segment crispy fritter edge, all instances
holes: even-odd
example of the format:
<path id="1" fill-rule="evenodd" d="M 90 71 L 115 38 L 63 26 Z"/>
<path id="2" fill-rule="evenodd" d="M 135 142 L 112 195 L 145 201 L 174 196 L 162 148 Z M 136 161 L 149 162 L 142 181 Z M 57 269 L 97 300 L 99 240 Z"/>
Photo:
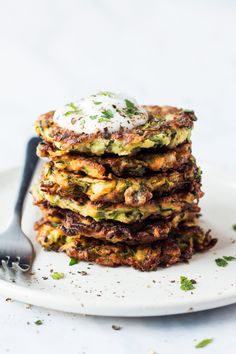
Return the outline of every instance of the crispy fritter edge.
<path id="1" fill-rule="evenodd" d="M 55 146 L 62 152 L 67 153 L 73 151 L 95 155 L 102 155 L 106 152 L 116 154 L 121 156 L 135 154 L 141 149 L 165 146 L 173 147 L 187 140 L 191 131 L 195 117 L 194 112 L 187 112 L 182 109 L 178 109 L 174 107 L 145 106 L 149 113 L 149 119 L 147 123 L 132 129 L 121 129 L 117 132 L 111 133 L 98 131 L 92 134 L 78 134 L 70 130 L 59 127 L 53 120 L 53 111 L 40 116 L 36 122 L 35 127 L 37 134 L 43 138 L 47 142 L 51 143 Z M 169 119 L 170 115 L 173 115 L 172 119 Z"/>
<path id="2" fill-rule="evenodd" d="M 111 179 L 115 176 L 121 177 L 125 177 L 129 176 L 134 177 L 139 177 L 143 176 L 147 173 L 154 172 L 165 172 L 169 170 L 177 170 L 182 171 L 189 165 L 195 162 L 195 158 L 191 154 L 191 143 L 184 143 L 171 150 L 166 150 L 157 152 L 153 151 L 139 154 L 136 156 L 97 156 L 89 157 L 85 155 L 77 154 L 64 154 L 58 156 L 58 150 L 55 149 L 52 144 L 45 142 L 41 142 L 37 148 L 37 155 L 41 158 L 49 158 L 59 170 L 67 170 L 70 172 L 79 172 L 94 178 L 105 179 Z"/>
<path id="3" fill-rule="evenodd" d="M 212 238 L 209 231 L 205 233 L 200 227 L 194 226 L 181 229 L 166 240 L 158 241 L 150 245 L 129 246 L 121 243 L 116 245 L 106 242 L 82 237 L 78 238 L 65 236 L 63 242 L 54 245 L 54 251 L 65 252 L 70 257 L 85 261 L 94 262 L 98 264 L 112 267 L 122 265 L 131 266 L 142 271 L 150 271 L 155 270 L 160 266 L 169 266 L 176 263 L 190 259 L 194 253 L 206 250 L 214 246 L 217 240 Z M 42 234 L 49 236 L 56 228 L 47 223 L 40 226 L 37 231 L 37 240 L 39 240 Z"/>
<path id="4" fill-rule="evenodd" d="M 172 230 L 177 228 L 181 223 L 192 222 L 199 217 L 200 208 L 198 206 L 194 206 L 188 211 L 182 213 L 176 214 L 173 218 L 165 220 L 161 219 L 157 220 L 145 220 L 145 222 L 140 222 L 130 225 L 123 224 L 118 222 L 110 221 L 97 222 L 89 217 L 83 217 L 79 214 L 71 212 L 71 211 L 58 208 L 53 208 L 46 204 L 39 205 L 44 217 L 35 224 L 35 230 L 43 223 L 49 221 L 54 225 L 60 227 L 67 236 L 79 236 L 91 237 L 114 243 L 123 242 L 130 244 L 152 243 L 158 240 L 167 238 L 169 234 Z"/>

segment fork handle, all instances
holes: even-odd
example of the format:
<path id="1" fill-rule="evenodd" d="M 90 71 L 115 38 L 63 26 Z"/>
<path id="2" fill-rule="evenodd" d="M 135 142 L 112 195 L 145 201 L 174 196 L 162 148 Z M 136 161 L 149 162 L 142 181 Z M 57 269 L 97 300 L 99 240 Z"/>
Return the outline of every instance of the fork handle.
<path id="1" fill-rule="evenodd" d="M 16 218 L 20 225 L 21 222 L 23 205 L 26 193 L 28 189 L 35 169 L 38 158 L 36 154 L 36 148 L 39 142 L 40 142 L 40 138 L 36 137 L 32 137 L 29 141 L 27 145 L 25 156 L 24 165 L 23 167 L 21 180 L 19 188 L 15 205 L 14 210 L 14 218 Z"/>

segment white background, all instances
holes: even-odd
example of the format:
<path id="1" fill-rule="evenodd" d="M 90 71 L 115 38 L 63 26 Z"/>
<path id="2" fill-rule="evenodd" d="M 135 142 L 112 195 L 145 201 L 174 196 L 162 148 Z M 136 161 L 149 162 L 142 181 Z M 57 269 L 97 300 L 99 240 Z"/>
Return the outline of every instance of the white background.
<path id="1" fill-rule="evenodd" d="M 25 142 L 33 133 L 33 123 L 37 116 L 62 104 L 101 89 L 127 93 L 137 98 L 140 103 L 175 105 L 194 109 L 199 119 L 193 135 L 194 151 L 200 162 L 206 160 L 225 170 L 231 177 L 235 175 L 236 127 L 235 111 L 236 79 L 236 2 L 232 0 L 224 1 L 214 0 L 183 1 L 133 0 L 74 0 L 6 1 L 0 0 L 0 118 L 1 126 L 0 149 L 0 169 L 5 169 L 22 163 Z M 151 350 L 159 354 L 191 354 L 197 351 L 194 346 L 197 341 L 207 337 L 215 337 L 214 343 L 201 350 L 205 353 L 220 354 L 224 352 L 232 353 L 236 344 L 236 306 L 196 314 L 148 319 L 111 319 L 74 316 L 35 308 L 27 309 L 23 305 L 6 301 L 0 298 L 0 353 L 56 353 L 138 353 L 147 353 Z M 123 328 L 119 331 L 111 330 L 111 324 L 120 324 Z M 33 322 L 38 319 L 44 319 L 44 325 L 37 327 Z"/>

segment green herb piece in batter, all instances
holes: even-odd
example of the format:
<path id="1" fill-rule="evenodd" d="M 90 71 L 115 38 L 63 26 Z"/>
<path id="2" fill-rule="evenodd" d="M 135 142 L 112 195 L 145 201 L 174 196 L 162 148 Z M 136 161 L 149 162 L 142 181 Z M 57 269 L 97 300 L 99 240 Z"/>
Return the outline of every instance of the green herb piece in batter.
<path id="1" fill-rule="evenodd" d="M 39 320 L 35 321 L 35 324 L 38 325 L 42 325 L 43 323 L 43 321 L 42 320 Z"/>
<path id="2" fill-rule="evenodd" d="M 235 232 L 236 230 L 236 225 L 235 223 L 232 227 Z"/>
<path id="3" fill-rule="evenodd" d="M 200 168 L 201 167 L 198 167 L 196 175 L 196 179 L 200 178 L 202 174 L 202 172 Z"/>
<path id="4" fill-rule="evenodd" d="M 202 348 L 213 342 L 213 338 L 209 338 L 205 339 L 199 342 L 195 347 L 196 348 Z"/>
<path id="5" fill-rule="evenodd" d="M 194 281 L 187 278 L 188 277 L 182 276 L 180 278 L 180 289 L 184 291 L 189 291 L 195 289 L 194 284 L 193 286 Z"/>

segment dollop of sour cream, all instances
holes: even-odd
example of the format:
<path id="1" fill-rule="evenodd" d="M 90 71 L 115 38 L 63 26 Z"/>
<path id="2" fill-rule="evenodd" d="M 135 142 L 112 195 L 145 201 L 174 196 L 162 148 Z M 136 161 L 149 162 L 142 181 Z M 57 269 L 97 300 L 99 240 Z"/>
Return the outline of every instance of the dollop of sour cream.
<path id="1" fill-rule="evenodd" d="M 118 131 L 122 128 L 126 128 L 130 129 L 146 123 L 148 119 L 148 114 L 145 109 L 138 105 L 135 99 L 125 95 L 112 93 L 113 92 L 99 92 L 98 94 L 92 95 L 74 102 L 65 105 L 60 109 L 56 110 L 53 117 L 54 122 L 61 127 L 75 132 L 80 134 L 82 133 L 91 134 L 99 131 L 102 132 L 107 131 L 111 133 Z"/>

